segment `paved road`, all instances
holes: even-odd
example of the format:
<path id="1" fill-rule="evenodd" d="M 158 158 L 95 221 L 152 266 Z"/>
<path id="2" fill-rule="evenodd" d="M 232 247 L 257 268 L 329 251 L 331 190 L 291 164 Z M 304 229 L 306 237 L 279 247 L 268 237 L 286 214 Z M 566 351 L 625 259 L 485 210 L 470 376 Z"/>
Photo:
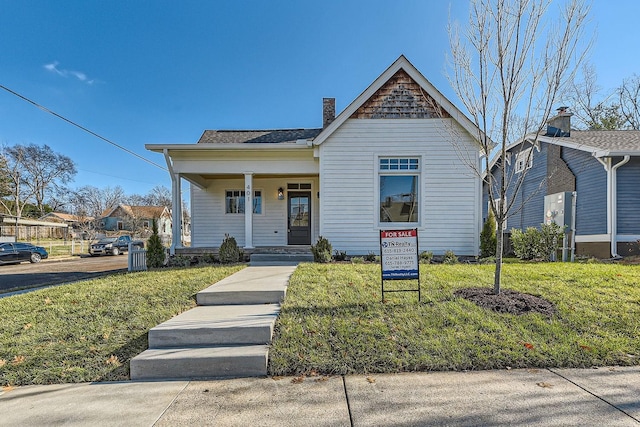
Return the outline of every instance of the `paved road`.
<path id="1" fill-rule="evenodd" d="M 106 272 L 127 270 L 127 255 L 122 256 L 84 257 L 62 261 L 48 260 L 37 264 L 23 263 L 16 265 L 0 265 L 0 294 L 12 289 L 21 288 L 19 289 L 66 283 L 96 277 L 102 275 Z"/>

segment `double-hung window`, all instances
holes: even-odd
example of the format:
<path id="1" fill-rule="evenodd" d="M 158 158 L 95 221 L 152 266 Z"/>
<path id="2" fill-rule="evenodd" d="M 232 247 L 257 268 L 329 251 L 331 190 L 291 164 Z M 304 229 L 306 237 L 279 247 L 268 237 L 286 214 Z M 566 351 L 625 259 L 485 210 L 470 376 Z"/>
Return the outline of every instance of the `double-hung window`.
<path id="1" fill-rule="evenodd" d="M 246 194 L 244 190 L 227 190 L 225 200 L 225 213 L 230 214 L 236 213 L 240 214 L 245 213 L 245 196 Z M 253 214 L 262 214 L 262 199 L 260 190 L 255 190 L 252 202 L 253 204 Z"/>
<path id="2" fill-rule="evenodd" d="M 531 168 L 533 165 L 533 155 L 532 150 L 533 149 L 529 148 L 521 151 L 516 155 L 515 166 L 515 172 L 520 173 L 527 169 Z"/>
<path id="3" fill-rule="evenodd" d="M 420 160 L 418 157 L 380 157 L 378 167 L 379 181 L 380 223 L 418 223 L 419 217 Z"/>

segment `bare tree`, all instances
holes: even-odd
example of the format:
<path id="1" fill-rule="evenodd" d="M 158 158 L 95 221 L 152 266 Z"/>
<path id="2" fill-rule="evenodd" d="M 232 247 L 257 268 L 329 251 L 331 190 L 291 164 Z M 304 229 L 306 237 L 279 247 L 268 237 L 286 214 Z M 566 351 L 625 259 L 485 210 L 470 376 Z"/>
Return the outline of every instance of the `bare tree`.
<path id="1" fill-rule="evenodd" d="M 46 203 L 56 191 L 62 190 L 67 183 L 71 181 L 76 172 L 75 164 L 69 157 L 55 152 L 47 145 L 41 146 L 31 144 L 27 145 L 15 145 L 4 148 L 4 156 L 7 162 L 8 178 L 10 182 L 10 198 L 16 217 L 22 216 L 24 207 L 29 203 L 34 203 L 40 216 L 46 213 Z M 5 209 L 10 207 L 4 203 Z"/>
<path id="2" fill-rule="evenodd" d="M 625 119 L 630 129 L 639 130 L 640 128 L 640 76 L 634 74 L 634 75 L 624 80 L 622 85 L 617 90 L 619 98 L 620 108 L 621 112 Z"/>
<path id="3" fill-rule="evenodd" d="M 170 189 L 162 185 L 156 185 L 152 189 L 147 196 L 148 205 L 153 206 L 161 206 L 166 207 L 170 209 L 172 204 L 172 195 Z"/>
<path id="4" fill-rule="evenodd" d="M 123 203 L 125 196 L 124 191 L 121 186 L 100 188 L 88 185 L 79 188 L 72 193 L 72 203 L 75 214 L 82 212 L 88 217 L 99 218 L 106 209 L 115 208 L 118 204 Z"/>
<path id="5" fill-rule="evenodd" d="M 601 87 L 597 83 L 597 75 L 592 64 L 588 63 L 583 65 L 582 70 L 582 79 L 570 85 L 567 92 L 564 97 L 572 107 L 573 118 L 572 125 L 577 124 L 577 128 L 592 130 L 620 130 L 629 128 L 629 124 L 621 109 L 621 105 L 615 102 L 615 97 L 616 93 L 613 92 L 603 95 Z"/>
<path id="6" fill-rule="evenodd" d="M 126 197 L 126 203 L 132 206 L 161 206 L 171 208 L 172 199 L 171 190 L 162 185 L 156 185 L 145 195 L 133 194 Z"/>
<path id="7" fill-rule="evenodd" d="M 578 0 L 570 0 L 558 13 L 552 12 L 559 20 L 552 24 L 545 19 L 551 2 L 543 0 L 473 0 L 468 26 L 462 37 L 457 26 L 449 25 L 451 51 L 449 80 L 479 130 L 478 138 L 484 158 L 482 171 L 475 166 L 474 172 L 483 178 L 489 194 L 490 206 L 497 223 L 496 267 L 494 277 L 494 293 L 500 294 L 503 250 L 503 225 L 515 207 L 516 198 L 507 199 L 507 194 L 517 194 L 524 181 L 526 170 L 518 174 L 508 167 L 507 148 L 513 142 L 521 141 L 521 150 L 537 143 L 561 91 L 574 77 L 587 49 L 580 44 L 589 8 Z M 495 165 L 491 163 L 490 157 L 495 148 L 497 152 Z M 533 150 L 529 150 L 528 156 L 532 156 Z M 492 165 L 496 173 L 492 173 Z"/>
<path id="8" fill-rule="evenodd" d="M 10 196 L 11 192 L 9 171 L 6 158 L 0 153 L 0 199 L 3 199 L 5 197 Z"/>

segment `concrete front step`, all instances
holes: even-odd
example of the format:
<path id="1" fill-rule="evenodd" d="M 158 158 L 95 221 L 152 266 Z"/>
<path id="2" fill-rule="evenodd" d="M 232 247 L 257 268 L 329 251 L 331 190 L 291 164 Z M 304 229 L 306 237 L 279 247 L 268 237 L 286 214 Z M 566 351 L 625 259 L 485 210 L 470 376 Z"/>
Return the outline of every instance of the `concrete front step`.
<path id="1" fill-rule="evenodd" d="M 196 347 L 226 345 L 255 344 L 266 344 L 271 341 L 274 325 L 280 309 L 279 304 L 263 304 L 259 305 L 203 306 L 193 308 L 151 329 L 148 334 L 149 348 L 154 349 L 176 347 Z"/>
<path id="2" fill-rule="evenodd" d="M 216 305 L 243 305 L 279 303 L 284 299 L 289 278 L 297 266 L 263 266 L 246 268 L 210 286 L 197 294 L 197 302 L 199 306 Z"/>
<path id="3" fill-rule="evenodd" d="M 252 346 L 223 346 L 217 347 L 193 348 L 150 349 L 133 358 L 130 363 L 130 375 L 132 380 L 185 380 L 230 377 L 242 377 L 263 376 L 267 375 L 268 345 L 254 345 Z"/>
<path id="4" fill-rule="evenodd" d="M 314 260 L 312 253 L 255 253 L 250 256 L 250 266 L 294 266 L 302 262 L 313 262 Z"/>

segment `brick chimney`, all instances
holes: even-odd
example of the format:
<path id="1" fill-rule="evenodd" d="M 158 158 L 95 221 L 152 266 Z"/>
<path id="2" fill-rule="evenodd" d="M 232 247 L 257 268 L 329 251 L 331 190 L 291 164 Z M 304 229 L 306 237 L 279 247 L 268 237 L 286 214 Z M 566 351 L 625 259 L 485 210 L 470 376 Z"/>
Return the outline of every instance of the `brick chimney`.
<path id="1" fill-rule="evenodd" d="M 570 117 L 574 114 L 568 111 L 568 107 L 564 106 L 557 108 L 558 114 L 552 118 L 548 120 L 547 125 L 547 131 L 545 136 L 558 137 L 569 137 L 571 129 Z"/>
<path id="2" fill-rule="evenodd" d="M 335 98 L 323 98 L 323 129 L 325 128 L 333 122 L 335 118 Z"/>

